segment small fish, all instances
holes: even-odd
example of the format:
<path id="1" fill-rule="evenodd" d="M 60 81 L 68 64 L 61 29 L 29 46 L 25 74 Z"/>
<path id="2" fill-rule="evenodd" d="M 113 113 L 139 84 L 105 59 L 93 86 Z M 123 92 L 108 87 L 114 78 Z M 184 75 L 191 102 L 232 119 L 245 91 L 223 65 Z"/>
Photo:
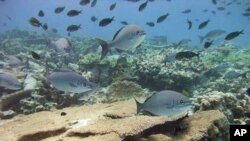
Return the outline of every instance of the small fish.
<path id="1" fill-rule="evenodd" d="M 44 13 L 41 9 L 38 13 L 39 18 L 40 17 L 44 17 L 45 14 Z"/>
<path id="2" fill-rule="evenodd" d="M 102 48 L 101 60 L 102 59 L 103 59 L 111 48 L 115 48 L 119 50 L 125 51 L 129 51 L 128 50 L 133 52 L 135 51 L 137 46 L 138 46 L 142 43 L 144 39 L 146 34 L 144 30 L 140 27 L 136 25 L 126 25 L 118 30 L 114 35 L 113 39 L 111 42 L 107 42 L 103 40 L 99 39 L 97 39 Z"/>
<path id="3" fill-rule="evenodd" d="M 250 110 L 248 110 L 244 112 L 244 115 L 249 118 L 250 118 Z"/>
<path id="4" fill-rule="evenodd" d="M 50 30 L 54 33 L 57 33 L 59 31 L 57 29 L 53 28 Z"/>
<path id="5" fill-rule="evenodd" d="M 149 114 L 155 116 L 164 116 L 173 117 L 171 118 L 182 116 L 186 116 L 191 109 L 192 105 L 192 101 L 187 97 L 178 92 L 169 90 L 164 90 L 159 92 L 146 99 L 144 103 L 139 103 L 139 102 L 135 100 L 136 101 L 137 109 L 137 113 L 144 113 Z"/>
<path id="6" fill-rule="evenodd" d="M 111 4 L 109 9 L 110 11 L 114 10 L 115 6 L 116 8 L 116 3 L 112 3 L 114 4 Z"/>
<path id="7" fill-rule="evenodd" d="M 250 95 L 250 88 L 249 88 L 246 90 L 246 93 L 249 97 Z"/>
<path id="8" fill-rule="evenodd" d="M 192 23 L 188 18 L 187 21 L 188 25 L 188 29 L 189 31 L 192 27 Z"/>
<path id="9" fill-rule="evenodd" d="M 71 42 L 66 38 L 60 38 L 54 41 L 49 42 L 48 45 L 49 47 L 54 49 L 57 53 L 62 54 L 69 53 L 72 49 Z"/>
<path id="10" fill-rule="evenodd" d="M 191 9 L 187 9 L 181 12 L 184 14 L 187 14 L 191 12 Z"/>
<path id="11" fill-rule="evenodd" d="M 204 39 L 209 40 L 213 40 L 218 37 L 226 33 L 225 30 L 217 29 L 215 29 L 210 31 L 204 36 L 199 36 L 200 40 L 200 43 L 202 43 Z"/>
<path id="12" fill-rule="evenodd" d="M 72 10 L 68 11 L 67 15 L 73 17 L 71 16 L 76 16 L 80 14 L 81 12 L 82 14 L 82 10 Z"/>
<path id="13" fill-rule="evenodd" d="M 244 10 L 247 12 L 250 12 L 250 7 Z"/>
<path id="14" fill-rule="evenodd" d="M 33 51 L 31 51 L 31 54 L 34 59 L 39 60 L 41 59 L 40 55 Z"/>
<path id="15" fill-rule="evenodd" d="M 97 17 L 93 16 L 91 18 L 92 23 L 93 22 L 97 21 Z"/>
<path id="16" fill-rule="evenodd" d="M 7 62 L 10 68 L 19 68 L 28 67 L 28 62 L 23 62 L 21 58 L 13 55 L 5 55 Z"/>
<path id="17" fill-rule="evenodd" d="M 202 29 L 206 27 L 210 20 L 209 19 L 201 23 L 200 24 L 198 27 L 198 29 Z"/>
<path id="18" fill-rule="evenodd" d="M 22 87 L 21 83 L 17 80 L 18 79 L 10 74 L 1 72 L 0 73 L 0 87 L 1 87 L 12 90 L 17 90 L 22 88 Z"/>
<path id="19" fill-rule="evenodd" d="M 215 6 L 217 4 L 217 0 L 212 0 L 212 2 Z"/>
<path id="20" fill-rule="evenodd" d="M 52 72 L 48 77 L 48 79 L 56 89 L 61 91 L 75 93 L 83 93 L 87 92 L 91 90 L 95 87 L 95 84 L 90 82 L 85 78 L 77 73 L 72 71 L 60 71 L 56 72 Z"/>
<path id="21" fill-rule="evenodd" d="M 106 18 L 102 19 L 99 23 L 99 26 L 103 27 L 106 26 L 111 23 L 114 19 L 114 17 L 110 18 Z"/>
<path id="22" fill-rule="evenodd" d="M 208 41 L 204 43 L 204 48 L 206 49 L 210 47 L 213 43 L 213 41 Z"/>
<path id="23" fill-rule="evenodd" d="M 199 56 L 200 55 L 191 51 L 184 51 L 182 52 L 178 52 L 176 55 L 175 59 L 180 60 L 185 58 L 189 59 L 195 57 L 195 56 Z"/>
<path id="24" fill-rule="evenodd" d="M 139 2 L 141 0 L 126 0 L 124 1 L 133 2 Z"/>
<path id="25" fill-rule="evenodd" d="M 224 7 L 217 7 L 218 10 L 223 11 L 227 8 Z"/>
<path id="26" fill-rule="evenodd" d="M 42 26 L 42 25 L 39 20 L 33 17 L 32 16 L 29 20 L 29 23 L 33 26 L 38 27 Z"/>
<path id="27" fill-rule="evenodd" d="M 161 16 L 160 15 L 157 19 L 157 23 L 160 23 L 164 21 L 169 15 L 169 13 L 166 14 Z"/>
<path id="28" fill-rule="evenodd" d="M 226 35 L 225 40 L 231 40 L 239 36 L 240 34 L 244 34 L 243 31 L 245 30 L 240 30 L 242 31 L 235 31 L 230 33 Z"/>
<path id="29" fill-rule="evenodd" d="M 155 26 L 154 22 L 147 22 L 146 24 L 151 27 L 154 27 Z"/>
<path id="30" fill-rule="evenodd" d="M 98 0 L 93 0 L 91 3 L 91 7 L 94 7 L 96 5 L 97 1 Z"/>
<path id="31" fill-rule="evenodd" d="M 124 25 L 128 25 L 128 22 L 126 21 L 120 21 L 120 23 Z"/>
<path id="32" fill-rule="evenodd" d="M 48 26 L 45 22 L 42 26 L 42 28 L 46 31 L 48 28 Z"/>
<path id="33" fill-rule="evenodd" d="M 81 28 L 81 24 L 79 25 L 70 25 L 67 27 L 67 31 L 70 32 L 74 32 L 80 29 Z"/>
<path id="34" fill-rule="evenodd" d="M 143 11 L 146 7 L 148 2 L 148 0 L 147 1 L 141 4 L 138 9 L 139 12 Z"/>
<path id="35" fill-rule="evenodd" d="M 217 12 L 213 10 L 213 11 L 210 12 L 215 15 L 216 13 Z"/>
<path id="36" fill-rule="evenodd" d="M 6 16 L 9 21 L 12 21 L 12 18 L 10 16 Z"/>
<path id="37" fill-rule="evenodd" d="M 250 16 L 250 13 L 244 13 L 241 15 L 246 16 Z"/>
<path id="38" fill-rule="evenodd" d="M 81 0 L 79 4 L 82 5 L 86 5 L 90 3 L 90 0 Z"/>
<path id="39" fill-rule="evenodd" d="M 59 7 L 55 8 L 54 13 L 58 14 L 62 12 L 63 10 L 64 12 L 65 6 L 61 7 Z"/>

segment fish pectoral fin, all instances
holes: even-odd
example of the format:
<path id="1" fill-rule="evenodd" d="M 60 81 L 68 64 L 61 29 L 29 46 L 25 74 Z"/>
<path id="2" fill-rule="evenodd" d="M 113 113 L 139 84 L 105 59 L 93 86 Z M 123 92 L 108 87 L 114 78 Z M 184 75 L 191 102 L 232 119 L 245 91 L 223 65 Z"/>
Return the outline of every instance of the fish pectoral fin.
<path id="1" fill-rule="evenodd" d="M 106 56 L 109 50 L 109 44 L 105 41 L 101 39 L 97 39 L 97 41 L 98 41 L 102 48 L 101 56 L 101 60 Z"/>

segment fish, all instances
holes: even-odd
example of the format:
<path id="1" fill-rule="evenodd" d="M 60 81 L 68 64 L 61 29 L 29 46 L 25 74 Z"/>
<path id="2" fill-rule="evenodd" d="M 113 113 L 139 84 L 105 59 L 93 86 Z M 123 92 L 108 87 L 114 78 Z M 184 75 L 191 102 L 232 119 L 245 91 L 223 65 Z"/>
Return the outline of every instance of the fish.
<path id="1" fill-rule="evenodd" d="M 224 7 L 217 7 L 218 10 L 223 11 L 227 8 Z"/>
<path id="2" fill-rule="evenodd" d="M 63 10 L 64 12 L 65 6 L 61 6 L 63 7 L 59 7 L 55 8 L 54 13 L 58 14 L 62 12 Z"/>
<path id="3" fill-rule="evenodd" d="M 106 18 L 102 19 L 99 23 L 99 26 L 102 27 L 109 25 L 114 19 L 114 17 L 110 18 Z"/>
<path id="4" fill-rule="evenodd" d="M 44 17 L 45 14 L 44 13 L 41 9 L 38 13 L 39 18 L 40 17 Z"/>
<path id="5" fill-rule="evenodd" d="M 91 18 L 92 23 L 93 21 L 94 23 L 97 19 L 97 17 L 93 16 Z"/>
<path id="6" fill-rule="evenodd" d="M 185 58 L 189 59 L 195 57 L 195 56 L 199 56 L 199 54 L 197 53 L 195 53 L 191 51 L 181 51 L 183 52 L 178 52 L 175 57 L 175 59 L 180 60 Z"/>
<path id="7" fill-rule="evenodd" d="M 188 29 L 189 31 L 192 27 L 192 23 L 188 18 L 187 21 L 188 25 Z"/>
<path id="8" fill-rule="evenodd" d="M 157 18 L 157 23 L 160 23 L 164 21 L 169 15 L 169 13 L 162 15 Z"/>
<path id="9" fill-rule="evenodd" d="M 81 0 L 79 4 L 82 5 L 86 5 L 90 3 L 90 0 Z"/>
<path id="10" fill-rule="evenodd" d="M 250 13 L 242 13 L 243 16 L 250 16 Z"/>
<path id="11" fill-rule="evenodd" d="M 5 55 L 5 57 L 7 61 L 9 67 L 12 68 L 22 68 L 20 69 L 24 68 L 27 68 L 28 66 L 28 60 L 27 62 L 23 62 L 21 58 L 14 55 Z"/>
<path id="12" fill-rule="evenodd" d="M 93 0 L 91 3 L 91 7 L 94 7 L 96 5 L 97 1 L 98 0 Z"/>
<path id="13" fill-rule="evenodd" d="M 112 3 L 114 4 L 111 4 L 109 10 L 112 11 L 113 11 L 116 6 L 116 3 Z"/>
<path id="14" fill-rule="evenodd" d="M 74 32 L 80 29 L 81 28 L 81 24 L 79 25 L 70 25 L 67 27 L 67 31 L 70 32 Z"/>
<path id="15" fill-rule="evenodd" d="M 198 29 L 202 29 L 206 27 L 210 20 L 209 19 L 199 24 Z"/>
<path id="16" fill-rule="evenodd" d="M 96 85 L 77 73 L 76 72 L 63 70 L 64 71 L 57 71 L 53 72 L 47 77 L 48 79 L 54 87 L 58 90 L 71 93 L 83 93 L 93 90 Z"/>
<path id="17" fill-rule="evenodd" d="M 105 57 L 108 52 L 110 48 L 115 48 L 119 50 L 126 51 L 130 51 L 134 52 L 135 51 L 137 46 L 138 46 L 144 41 L 146 34 L 144 30 L 140 27 L 136 25 L 127 25 L 121 28 L 115 33 L 113 38 L 112 41 L 108 42 L 105 41 L 100 39 L 97 39 L 102 48 L 101 59 L 102 59 Z"/>
<path id="18" fill-rule="evenodd" d="M 210 31 L 205 35 L 203 36 L 199 36 L 200 42 L 201 44 L 204 40 L 204 39 L 208 40 L 212 40 L 226 33 L 226 31 L 224 30 L 219 29 L 215 29 Z"/>
<path id="19" fill-rule="evenodd" d="M 225 79 L 229 79 L 230 80 L 235 79 L 239 77 L 243 77 L 246 78 L 246 74 L 249 72 L 241 73 L 237 72 L 234 70 L 230 70 L 232 71 L 228 71 L 227 74 L 226 72 L 223 78 Z"/>
<path id="20" fill-rule="evenodd" d="M 206 49 L 210 47 L 213 43 L 213 41 L 208 41 L 204 43 L 204 48 Z"/>
<path id="21" fill-rule="evenodd" d="M 137 113 L 144 113 L 149 114 L 155 116 L 164 116 L 173 117 L 171 118 L 182 116 L 186 116 L 191 109 L 192 105 L 192 101 L 187 97 L 178 92 L 170 90 L 165 90 L 158 92 L 145 100 L 144 103 L 139 103 L 136 99 Z"/>
<path id="22" fill-rule="evenodd" d="M 37 19 L 33 17 L 32 16 L 29 20 L 29 23 L 33 26 L 38 27 L 42 26 L 42 23 Z"/>
<path id="23" fill-rule="evenodd" d="M 250 95 L 250 88 L 249 88 L 246 90 L 246 93 L 249 97 Z"/>
<path id="24" fill-rule="evenodd" d="M 213 11 L 210 12 L 215 15 L 216 13 L 217 12 L 213 10 Z"/>
<path id="25" fill-rule="evenodd" d="M 247 12 L 250 12 L 250 7 L 244 10 Z"/>
<path id="26" fill-rule="evenodd" d="M 12 76 L 11 74 L 0 72 L 0 87 L 1 87 L 12 90 L 17 90 L 22 89 L 22 84 L 18 81 L 16 77 Z"/>
<path id="27" fill-rule="evenodd" d="M 249 118 L 250 118 L 250 110 L 248 110 L 244 112 L 244 115 Z"/>
<path id="28" fill-rule="evenodd" d="M 50 30 L 54 33 L 57 33 L 59 31 L 55 28 L 53 28 Z"/>
<path id="29" fill-rule="evenodd" d="M 193 10 L 189 9 L 187 9 L 181 12 L 184 14 L 187 14 L 191 12 Z"/>
<path id="30" fill-rule="evenodd" d="M 138 9 L 139 12 L 143 11 L 146 7 L 148 2 L 148 0 L 147 1 L 141 4 Z"/>
<path id="31" fill-rule="evenodd" d="M 217 0 L 212 0 L 212 2 L 215 6 L 217 4 Z"/>
<path id="32" fill-rule="evenodd" d="M 60 38 L 54 41 L 52 41 L 47 45 L 50 47 L 54 49 L 57 53 L 62 54 L 68 53 L 72 50 L 72 46 L 70 41 L 66 38 Z"/>
<path id="33" fill-rule="evenodd" d="M 80 15 L 78 14 L 82 13 L 82 10 L 71 10 L 69 11 L 68 11 L 67 15 L 70 16 L 70 17 Z"/>
<path id="34" fill-rule="evenodd" d="M 126 0 L 124 1 L 133 2 L 139 2 L 141 0 Z"/>
<path id="35" fill-rule="evenodd" d="M 154 22 L 147 22 L 146 24 L 151 27 L 154 27 L 155 26 Z"/>
<path id="36" fill-rule="evenodd" d="M 180 40 L 177 44 L 177 46 L 182 46 L 186 45 L 193 40 L 190 40 L 192 39 L 187 38 L 185 39 Z"/>
<path id="37" fill-rule="evenodd" d="M 244 34 L 243 31 L 245 30 L 240 30 L 242 31 L 235 31 L 230 33 L 226 35 L 225 40 L 231 40 L 239 36 L 240 34 Z"/>
<path id="38" fill-rule="evenodd" d="M 6 16 L 9 21 L 12 21 L 12 18 L 10 16 Z"/>
<path id="39" fill-rule="evenodd" d="M 45 22 L 42 26 L 42 28 L 46 31 L 48 28 L 48 26 Z"/>
<path id="40" fill-rule="evenodd" d="M 120 21 L 120 23 L 124 25 L 128 25 L 128 22 L 126 21 Z"/>
<path id="41" fill-rule="evenodd" d="M 34 59 L 39 60 L 41 59 L 40 55 L 33 51 L 31 51 L 31 54 Z"/>

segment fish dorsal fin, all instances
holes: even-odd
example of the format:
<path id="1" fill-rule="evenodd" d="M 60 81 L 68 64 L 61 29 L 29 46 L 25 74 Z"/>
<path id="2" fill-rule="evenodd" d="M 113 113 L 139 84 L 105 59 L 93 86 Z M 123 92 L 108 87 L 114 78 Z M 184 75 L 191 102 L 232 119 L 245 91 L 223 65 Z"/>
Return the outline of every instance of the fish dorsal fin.
<path id="1" fill-rule="evenodd" d="M 116 40 L 115 39 L 119 33 L 125 26 L 121 27 L 115 34 L 116 35 L 114 35 L 112 40 Z"/>
<path id="2" fill-rule="evenodd" d="M 158 92 L 154 93 L 145 100 L 144 103 L 146 102 L 152 97 L 157 94 L 157 93 Z"/>

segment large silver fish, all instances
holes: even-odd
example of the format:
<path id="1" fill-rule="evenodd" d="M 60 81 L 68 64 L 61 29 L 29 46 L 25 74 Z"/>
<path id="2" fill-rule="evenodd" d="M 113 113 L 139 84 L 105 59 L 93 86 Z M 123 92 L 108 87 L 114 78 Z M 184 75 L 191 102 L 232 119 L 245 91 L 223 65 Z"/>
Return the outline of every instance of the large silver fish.
<path id="1" fill-rule="evenodd" d="M 199 36 L 200 40 L 201 44 L 202 43 L 204 39 L 211 41 L 212 40 L 224 34 L 225 32 L 226 34 L 226 31 L 219 29 L 214 29 L 216 30 L 212 30 L 207 33 L 207 34 L 203 36 Z"/>
<path id="2" fill-rule="evenodd" d="M 12 90 L 17 90 L 22 88 L 22 86 L 17 79 L 18 78 L 16 78 L 10 74 L 6 73 L 0 72 L 0 87 L 1 87 Z"/>
<path id="3" fill-rule="evenodd" d="M 101 59 L 103 59 L 106 55 L 107 54 L 109 49 L 111 48 L 115 48 L 119 50 L 126 51 L 130 51 L 134 52 L 135 51 L 137 46 L 138 46 L 142 43 L 144 39 L 146 34 L 144 30 L 140 27 L 136 25 L 126 25 L 117 31 L 113 38 L 113 40 L 109 42 L 103 41 L 105 40 L 98 39 L 99 44 L 102 46 L 102 52 Z"/>
<path id="4" fill-rule="evenodd" d="M 76 73 L 72 71 L 60 71 L 58 72 L 52 72 L 48 77 L 49 80 L 55 88 L 61 91 L 75 93 L 82 93 L 87 92 L 91 90 L 96 86 L 95 84 L 90 82 L 82 76 L 77 73 Z"/>
<path id="5" fill-rule="evenodd" d="M 187 115 L 189 110 L 191 110 L 191 100 L 189 100 L 189 98 L 175 91 L 167 90 L 162 91 L 158 92 L 150 97 L 142 104 L 137 101 L 136 100 L 137 108 L 137 113 L 141 113 L 140 112 L 144 113 L 148 113 L 152 115 L 160 116 L 164 116 L 175 117 L 183 116 Z"/>

